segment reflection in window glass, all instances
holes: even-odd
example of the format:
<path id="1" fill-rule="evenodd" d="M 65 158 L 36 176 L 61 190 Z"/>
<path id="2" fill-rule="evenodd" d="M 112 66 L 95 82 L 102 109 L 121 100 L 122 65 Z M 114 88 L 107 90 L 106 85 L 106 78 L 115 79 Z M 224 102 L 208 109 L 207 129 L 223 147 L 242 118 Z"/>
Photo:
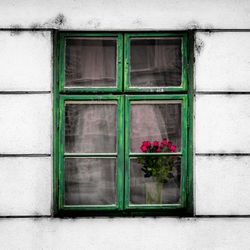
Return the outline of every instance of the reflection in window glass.
<path id="1" fill-rule="evenodd" d="M 156 204 L 176 204 L 180 203 L 181 195 L 181 158 L 172 156 L 150 157 L 142 156 L 145 160 L 137 158 L 131 159 L 130 164 L 130 204 L 145 204 L 149 205 Z"/>
<path id="2" fill-rule="evenodd" d="M 66 38 L 65 75 L 65 87 L 116 87 L 116 71 L 117 59 L 116 61 L 117 53 L 117 42 L 116 38 Z"/>
<path id="3" fill-rule="evenodd" d="M 64 200 L 65 205 L 108 205 L 116 203 L 116 160 L 111 158 L 66 158 L 65 161 L 64 173 L 65 177 L 65 189 Z"/>
<path id="4" fill-rule="evenodd" d="M 176 145 L 176 152 L 181 152 L 181 103 L 171 103 L 168 101 L 133 101 L 131 103 L 130 122 L 131 120 L 130 129 L 130 152 L 141 152 L 140 148 L 143 141 L 157 141 L 161 142 L 164 138 Z"/>
<path id="5" fill-rule="evenodd" d="M 70 102 L 66 102 L 65 109 L 65 152 L 70 153 L 116 153 L 116 126 L 117 122 L 116 115 L 116 102 L 112 101 L 113 104 L 104 104 L 108 102 L 72 102 L 68 101 Z"/>
<path id="6" fill-rule="evenodd" d="M 130 49 L 130 60 L 131 64 L 130 69 L 130 87 L 162 87 L 177 86 L 181 86 L 182 70 L 182 50 L 181 48 L 182 42 L 181 38 L 131 38 Z"/>

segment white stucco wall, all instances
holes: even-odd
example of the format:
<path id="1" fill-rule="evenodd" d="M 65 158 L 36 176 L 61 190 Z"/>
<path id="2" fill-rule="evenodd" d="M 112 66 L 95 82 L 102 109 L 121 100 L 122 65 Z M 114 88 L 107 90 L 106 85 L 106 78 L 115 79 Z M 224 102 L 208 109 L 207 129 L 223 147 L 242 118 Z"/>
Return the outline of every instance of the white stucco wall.
<path id="1" fill-rule="evenodd" d="M 0 20 L 2 28 L 55 28 L 75 30 L 178 30 L 183 30 L 196 28 L 201 29 L 250 29 L 250 8 L 248 0 L 243 0 L 239 1 L 233 0 L 188 0 L 184 1 L 176 0 L 109 0 L 105 1 L 99 0 L 59 0 L 41 1 L 25 0 L 21 1 L 9 0 L 1 0 L 0 5 Z"/>
<path id="2" fill-rule="evenodd" d="M 53 181 L 52 177 L 53 169 L 51 156 L 52 152 L 52 75 L 52 41 L 51 32 L 44 32 L 24 31 L 15 33 L 7 31 L 0 31 L 0 69 L 0 136 L 1 140 L 0 147 L 0 216 L 24 216 L 51 215 L 52 207 L 52 185 Z"/>
<path id="3" fill-rule="evenodd" d="M 194 116 L 195 127 L 194 131 L 195 143 L 195 204 L 196 215 L 249 215 L 250 211 L 249 207 L 250 201 L 248 198 L 250 190 L 248 186 L 248 177 L 250 169 L 249 157 L 250 149 L 249 144 L 250 136 L 248 127 L 250 123 L 250 114 L 248 109 L 250 98 L 249 92 L 250 84 L 250 61 L 248 56 L 250 53 L 249 43 L 250 39 L 250 32 L 227 32 L 210 33 L 206 32 L 196 32 L 195 39 L 196 43 L 195 60 L 195 112 Z"/>
<path id="4" fill-rule="evenodd" d="M 1 78 L 0 91 L 51 91 L 52 81 L 52 60 L 51 53 L 52 45 L 50 32 L 34 32 L 1 32 L 0 42 L 1 54 L 0 66 L 1 70 Z"/>
<path id="5" fill-rule="evenodd" d="M 29 0 L 21 1 L 0 1 L 0 28 L 9 30 L 0 30 L 0 217 L 0 248 L 5 249 L 249 249 L 250 241 L 250 218 L 228 218 L 227 216 L 250 216 L 250 143 L 249 125 L 250 121 L 249 103 L 250 81 L 250 32 L 242 30 L 250 28 L 250 1 L 182 1 L 173 0 L 163 1 L 76 1 L 47 1 L 35 3 Z M 191 218 L 187 219 L 171 218 L 80 218 L 72 219 L 38 218 L 34 216 L 51 216 L 53 171 L 52 158 L 52 32 L 46 28 L 81 30 L 175 30 L 199 29 L 195 32 L 195 65 L 194 80 L 195 84 L 194 123 L 194 196 L 195 214 L 199 216 L 223 216 L 223 218 Z M 237 29 L 229 31 L 204 32 L 200 29 Z M 40 29 L 40 30 L 15 30 L 15 28 Z M 28 215 L 32 218 L 21 218 Z"/>
<path id="6" fill-rule="evenodd" d="M 212 249 L 224 249 L 229 250 L 242 249 L 249 249 L 250 218 L 217 218 L 189 219 L 167 218 L 120 218 L 110 219 L 106 218 L 70 219 L 63 219 L 65 220 L 44 218 L 42 219 L 2 219 L 0 225 L 1 234 L 0 239 L 1 249 L 16 250 L 16 249 L 35 250 L 39 249 L 68 250 L 76 249 L 99 250 L 125 250 L 129 249 L 144 250 L 150 250 L 173 249 L 181 250 L 186 249 L 191 250 Z"/>

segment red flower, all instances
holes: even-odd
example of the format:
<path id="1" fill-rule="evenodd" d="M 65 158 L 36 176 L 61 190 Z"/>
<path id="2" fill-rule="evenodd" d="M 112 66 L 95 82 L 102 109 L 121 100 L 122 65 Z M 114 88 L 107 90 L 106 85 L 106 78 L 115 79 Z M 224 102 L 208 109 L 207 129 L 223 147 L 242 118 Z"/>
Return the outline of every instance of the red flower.
<path id="1" fill-rule="evenodd" d="M 163 148 L 164 144 L 162 142 L 160 147 Z"/>
<path id="2" fill-rule="evenodd" d="M 147 147 L 143 145 L 143 147 L 142 145 L 140 149 L 144 152 L 147 151 Z"/>
<path id="3" fill-rule="evenodd" d="M 162 144 L 166 145 L 167 143 L 167 139 L 163 139 L 162 142 Z"/>
<path id="4" fill-rule="evenodd" d="M 176 157 L 177 156 L 173 156 L 171 157 L 175 159 Z"/>
<path id="5" fill-rule="evenodd" d="M 154 146 L 158 146 L 159 144 L 159 142 L 158 141 L 154 141 Z"/>
<path id="6" fill-rule="evenodd" d="M 174 152 L 176 151 L 176 147 L 177 146 L 173 145 L 169 148 Z"/>
<path id="7" fill-rule="evenodd" d="M 156 151 L 156 152 L 160 152 L 161 150 L 159 146 Z"/>
<path id="8" fill-rule="evenodd" d="M 168 142 L 167 146 L 170 148 L 171 148 L 172 144 L 172 142 Z"/>
<path id="9" fill-rule="evenodd" d="M 147 146 L 147 141 L 143 141 L 142 145 L 145 146 Z"/>

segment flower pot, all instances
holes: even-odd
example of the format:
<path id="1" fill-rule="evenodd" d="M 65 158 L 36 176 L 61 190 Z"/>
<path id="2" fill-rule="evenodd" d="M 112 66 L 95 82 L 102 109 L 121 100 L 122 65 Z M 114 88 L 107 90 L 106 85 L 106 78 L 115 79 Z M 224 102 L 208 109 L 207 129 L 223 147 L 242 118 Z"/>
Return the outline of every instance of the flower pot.
<path id="1" fill-rule="evenodd" d="M 146 196 L 146 204 L 162 204 L 162 197 L 163 183 L 157 182 L 147 182 L 146 184 L 145 182 Z"/>

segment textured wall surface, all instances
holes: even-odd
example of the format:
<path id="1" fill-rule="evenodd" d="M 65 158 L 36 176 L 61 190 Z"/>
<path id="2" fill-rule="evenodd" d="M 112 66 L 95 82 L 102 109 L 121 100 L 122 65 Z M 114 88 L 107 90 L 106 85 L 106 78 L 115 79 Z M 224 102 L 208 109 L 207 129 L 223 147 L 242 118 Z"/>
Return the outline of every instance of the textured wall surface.
<path id="1" fill-rule="evenodd" d="M 26 216 L 49 215 L 51 214 L 52 188 L 52 163 L 50 157 L 0 157 L 0 162 L 0 216 Z"/>
<path id="2" fill-rule="evenodd" d="M 249 56 L 250 50 L 250 32 L 227 32 L 196 32 L 196 80 L 196 91 L 219 91 L 223 92 L 228 91 L 250 91 L 250 86 L 249 82 L 250 78 L 250 60 Z"/>
<path id="3" fill-rule="evenodd" d="M 195 191 L 196 215 L 250 215 L 250 202 L 249 195 L 250 190 L 248 178 L 250 173 L 250 135 L 249 131 L 250 117 L 249 105 L 250 99 L 249 91 L 250 89 L 250 62 L 249 57 L 250 49 L 249 45 L 250 37 L 250 32 L 196 32 L 195 75 L 195 117 L 194 121 L 195 125 L 195 152 L 196 154 L 194 167 L 195 171 Z"/>
<path id="4" fill-rule="evenodd" d="M 1 0 L 0 7 L 1 27 L 6 28 L 53 28 L 83 30 L 138 30 L 142 29 L 157 30 L 183 30 L 196 28 L 199 29 L 239 29 L 250 28 L 250 6 L 248 0 L 237 1 L 233 0 L 188 0 L 184 1 L 176 0 L 114 0 L 105 1 L 99 0 L 58 0 L 42 1 L 26 0 L 22 1 L 8 0 Z"/>
<path id="5" fill-rule="evenodd" d="M 24 32 L 15 32 L 0 32 L 0 46 L 1 50 L 0 65 L 1 70 L 0 87 L 0 91 L 51 91 L 52 73 L 51 47 L 52 45 L 50 32 L 36 32 L 32 31 Z"/>
<path id="6" fill-rule="evenodd" d="M 107 219 L 103 218 L 75 219 L 74 220 L 68 219 L 61 220 L 57 219 L 47 219 L 2 219 L 0 225 L 1 234 L 0 239 L 0 244 L 2 249 L 14 250 L 18 249 L 33 250 L 42 249 L 65 250 L 75 250 L 79 249 L 96 250 L 115 250 L 119 249 L 124 250 L 128 249 L 139 250 L 148 250 L 175 249 L 179 250 L 188 249 L 188 250 L 215 249 L 241 249 L 249 249 L 250 239 L 250 218 L 244 218 L 239 219 L 231 218 L 217 218 L 195 219 L 161 218 L 123 218 Z"/>
<path id="7" fill-rule="evenodd" d="M 250 132 L 249 128 L 250 120 L 250 109 L 247 108 L 250 101 L 250 95 L 218 94 L 196 94 L 196 153 L 249 153 L 250 149 L 249 147 L 250 143 Z"/>
<path id="8" fill-rule="evenodd" d="M 196 183 L 196 215 L 249 215 L 250 207 L 250 184 L 249 180 L 250 176 L 250 171 L 249 156 L 236 156 L 233 155 L 229 156 L 196 156 L 196 178 L 195 176 Z"/>
<path id="9" fill-rule="evenodd" d="M 3 154 L 51 154 L 52 132 L 52 117 L 51 94 L 37 94 L 6 94 L 1 96 L 0 101 L 0 117 L 1 121 L 0 126 L 0 137 L 4 143 L 0 143 L 0 153 Z"/>
<path id="10" fill-rule="evenodd" d="M 47 31 L 41 32 L 26 31 L 18 32 L 0 31 L 0 107 L 0 136 L 1 140 L 0 147 L 0 216 L 21 216 L 50 215 L 52 206 L 52 177 L 53 169 L 51 156 L 52 150 L 52 95 L 51 91 L 52 83 L 52 45 L 51 32 Z"/>
<path id="11" fill-rule="evenodd" d="M 250 6 L 249 1 L 207 1 L 178 1 L 174 0 L 164 1 L 87 1 L 52 1 L 40 2 L 35 5 L 30 1 L 4 1 L 0 2 L 1 28 L 11 28 L 13 31 L 0 31 L 0 170 L 0 246 L 4 249 L 226 249 L 249 249 L 250 218 L 191 218 L 187 219 L 173 218 L 80 218 L 73 219 L 37 218 L 33 216 L 50 216 L 52 206 L 52 94 L 52 36 L 50 30 L 20 31 L 15 28 L 51 28 L 83 30 L 178 30 L 207 28 L 214 29 L 224 28 L 237 29 L 250 28 Z M 194 202 L 196 215 L 203 216 L 213 215 L 226 216 L 250 215 L 250 144 L 249 121 L 250 62 L 249 58 L 250 48 L 250 32 L 237 31 L 223 32 L 217 30 L 216 32 L 195 31 L 195 71 L 194 75 L 195 87 L 194 138 Z M 31 218 L 22 218 L 22 216 L 31 216 Z M 3 218 L 7 216 L 20 218 Z"/>

